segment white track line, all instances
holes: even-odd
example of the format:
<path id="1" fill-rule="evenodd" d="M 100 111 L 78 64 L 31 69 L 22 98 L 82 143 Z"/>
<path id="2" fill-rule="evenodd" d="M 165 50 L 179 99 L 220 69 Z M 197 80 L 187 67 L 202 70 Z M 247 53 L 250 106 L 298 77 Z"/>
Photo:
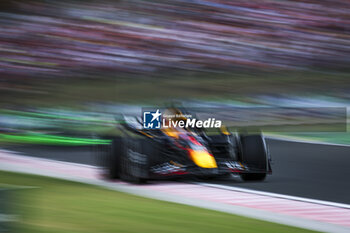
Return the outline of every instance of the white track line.
<path id="1" fill-rule="evenodd" d="M 350 147 L 350 145 L 344 144 L 331 143 L 318 141 L 314 141 L 305 139 L 299 139 L 286 136 L 285 137 L 283 136 L 279 137 L 275 136 L 265 136 L 266 139 L 276 140 L 279 141 L 294 142 L 299 143 L 303 143 L 319 145 L 333 146 L 344 147 Z"/>
<path id="2" fill-rule="evenodd" d="M 305 202 L 301 200 L 290 200 L 280 197 L 276 197 L 253 193 L 241 190 L 230 190 L 226 188 L 212 187 L 202 185 L 170 182 L 158 184 L 140 185 L 134 185 L 121 182 L 110 182 L 99 179 L 99 171 L 94 167 L 71 163 L 59 162 L 52 160 L 18 155 L 4 151 L 0 151 L 0 170 L 34 174 L 47 176 L 79 182 L 95 185 L 118 191 L 120 191 L 155 199 L 190 205 L 258 219 L 297 227 L 326 232 L 350 232 L 350 210 L 338 207 Z"/>
<path id="3" fill-rule="evenodd" d="M 318 200 L 316 199 L 306 198 L 289 195 L 260 191 L 250 189 L 235 187 L 224 185 L 205 183 L 199 182 L 195 182 L 195 184 L 210 187 L 222 189 L 236 191 L 240 192 L 256 194 L 266 196 L 275 197 L 285 199 L 311 203 L 330 206 L 343 208 L 350 209 L 350 205 L 346 204 L 327 201 Z"/>
<path id="4" fill-rule="evenodd" d="M 45 158 L 32 156 L 28 155 L 23 155 L 23 153 L 19 152 L 2 149 L 0 149 L 0 153 L 2 152 L 7 153 L 14 154 L 19 157 L 26 158 L 30 158 L 42 161 L 49 162 L 53 162 L 53 161 L 57 163 L 69 165 L 83 167 L 97 169 L 100 167 L 92 165 L 91 165 L 79 163 L 70 162 L 58 160 L 49 159 Z"/>

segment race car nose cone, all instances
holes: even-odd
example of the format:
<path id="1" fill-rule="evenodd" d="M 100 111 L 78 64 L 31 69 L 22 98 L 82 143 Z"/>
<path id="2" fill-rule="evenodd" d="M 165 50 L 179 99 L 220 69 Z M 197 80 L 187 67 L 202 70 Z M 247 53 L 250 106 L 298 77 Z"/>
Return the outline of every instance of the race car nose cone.
<path id="1" fill-rule="evenodd" d="M 198 166 L 204 168 L 217 168 L 217 165 L 215 159 L 211 154 L 204 150 L 189 150 L 189 155 L 193 162 Z"/>

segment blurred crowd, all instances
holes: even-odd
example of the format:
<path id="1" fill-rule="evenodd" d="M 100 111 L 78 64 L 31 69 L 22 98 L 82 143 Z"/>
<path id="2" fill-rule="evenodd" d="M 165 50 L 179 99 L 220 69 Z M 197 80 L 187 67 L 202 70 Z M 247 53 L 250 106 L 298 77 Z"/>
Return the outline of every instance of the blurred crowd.
<path id="1" fill-rule="evenodd" d="M 92 1 L 64 0 L 60 1 L 20 0 L 7 1 L 1 5 L 0 18 L 0 74 L 24 76 L 28 75 L 50 77 L 82 74 L 96 71 L 115 74 L 119 72 L 138 73 L 156 72 L 173 69 L 191 71 L 229 71 L 236 68 L 289 69 L 328 69 L 340 71 L 350 67 L 350 2 L 342 0 L 295 0 L 291 1 L 273 0 L 186 0 L 148 0 Z"/>

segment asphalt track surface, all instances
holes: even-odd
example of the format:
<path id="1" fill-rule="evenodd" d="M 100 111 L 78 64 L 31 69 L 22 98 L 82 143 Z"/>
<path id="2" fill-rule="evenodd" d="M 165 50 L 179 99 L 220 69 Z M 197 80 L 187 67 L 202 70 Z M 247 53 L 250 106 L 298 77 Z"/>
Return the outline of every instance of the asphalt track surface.
<path id="1" fill-rule="evenodd" d="M 273 173 L 263 182 L 253 182 L 245 183 L 236 177 L 217 180 L 210 180 L 205 182 L 270 192 L 336 202 L 350 204 L 350 147 L 342 146 L 312 144 L 308 143 L 281 141 L 269 139 L 267 141 L 273 161 L 272 167 Z M 98 160 L 91 149 L 87 147 L 42 147 L 23 147 L 7 148 L 21 153 L 27 155 L 83 164 L 94 165 L 98 165 Z"/>

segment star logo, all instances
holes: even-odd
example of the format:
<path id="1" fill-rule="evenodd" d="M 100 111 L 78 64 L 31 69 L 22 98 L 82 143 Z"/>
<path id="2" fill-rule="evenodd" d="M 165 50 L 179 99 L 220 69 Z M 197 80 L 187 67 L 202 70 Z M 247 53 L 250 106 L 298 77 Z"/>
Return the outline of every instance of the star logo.
<path id="1" fill-rule="evenodd" d="M 161 115 L 162 115 L 159 109 L 158 108 L 156 112 L 148 111 L 143 112 L 143 125 L 145 129 L 160 129 L 161 127 Z"/>
<path id="2" fill-rule="evenodd" d="M 157 119 L 158 122 L 159 120 L 160 115 L 161 117 L 161 112 L 160 114 L 159 109 L 157 109 L 156 113 L 151 113 L 151 114 L 153 117 L 151 121 L 152 122 Z"/>

